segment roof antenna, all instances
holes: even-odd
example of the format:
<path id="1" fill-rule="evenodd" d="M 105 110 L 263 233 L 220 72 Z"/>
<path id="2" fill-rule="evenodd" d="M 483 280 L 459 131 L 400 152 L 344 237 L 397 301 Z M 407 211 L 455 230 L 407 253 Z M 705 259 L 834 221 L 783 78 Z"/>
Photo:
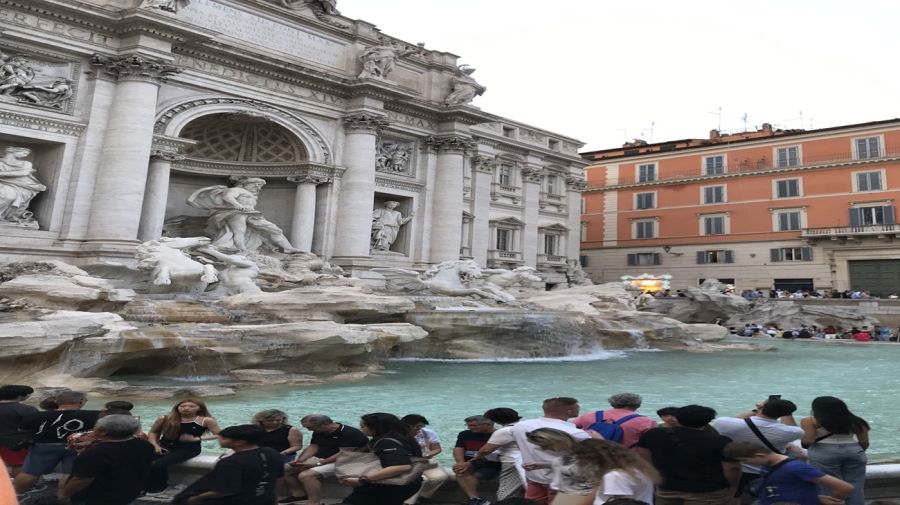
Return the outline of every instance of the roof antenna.
<path id="1" fill-rule="evenodd" d="M 715 112 L 708 112 L 708 114 L 716 115 L 718 116 L 717 131 L 721 132 L 721 126 L 722 108 L 723 107 L 719 106 L 717 111 Z"/>
<path id="2" fill-rule="evenodd" d="M 748 131 L 747 126 L 747 124 L 748 114 L 745 112 L 742 117 L 743 123 L 744 123 L 744 127 L 743 131 L 746 132 Z"/>

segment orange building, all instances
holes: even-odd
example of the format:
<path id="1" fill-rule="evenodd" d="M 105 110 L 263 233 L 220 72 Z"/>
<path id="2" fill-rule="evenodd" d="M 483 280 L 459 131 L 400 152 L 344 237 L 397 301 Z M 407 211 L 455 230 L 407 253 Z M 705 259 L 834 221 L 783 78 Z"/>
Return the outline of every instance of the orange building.
<path id="1" fill-rule="evenodd" d="M 638 141 L 619 148 L 582 153 L 593 164 L 585 169 L 588 188 L 583 194 L 582 255 L 585 271 L 597 282 L 619 281 L 623 276 L 670 276 L 672 289 L 695 285 L 710 277 L 734 284 L 737 289 L 859 289 L 882 295 L 900 291 L 900 230 L 895 221 L 897 200 L 900 196 L 900 119 L 813 130 L 776 130 L 766 123 L 759 131 L 723 136 L 713 129 L 709 139 L 694 139 L 648 144 Z"/>

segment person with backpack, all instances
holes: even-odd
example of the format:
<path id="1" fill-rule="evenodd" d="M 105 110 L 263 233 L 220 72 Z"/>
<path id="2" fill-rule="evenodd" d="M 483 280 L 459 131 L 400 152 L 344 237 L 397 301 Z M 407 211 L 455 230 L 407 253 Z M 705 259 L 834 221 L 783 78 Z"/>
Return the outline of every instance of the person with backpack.
<path id="1" fill-rule="evenodd" d="M 612 409 L 588 412 L 572 421 L 577 427 L 598 433 L 603 439 L 619 443 L 630 449 L 635 447 L 643 434 L 649 430 L 658 427 L 653 419 L 636 413 L 642 403 L 642 399 L 640 395 L 633 393 L 620 393 L 610 396 L 608 401 Z"/>

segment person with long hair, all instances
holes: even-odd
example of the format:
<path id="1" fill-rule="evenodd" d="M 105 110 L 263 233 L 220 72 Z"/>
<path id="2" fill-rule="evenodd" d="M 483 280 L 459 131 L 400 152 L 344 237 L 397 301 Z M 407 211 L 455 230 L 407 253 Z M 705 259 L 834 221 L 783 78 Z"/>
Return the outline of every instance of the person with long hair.
<path id="1" fill-rule="evenodd" d="M 527 440 L 546 452 L 558 456 L 547 462 L 525 464 L 524 467 L 528 470 L 543 468 L 550 468 L 552 472 L 552 480 L 549 486 L 555 493 L 550 505 L 575 505 L 583 501 L 592 489 L 591 484 L 585 480 L 575 467 L 576 461 L 573 454 L 573 450 L 576 445 L 576 439 L 566 432 L 550 428 L 540 428 L 527 433 Z"/>
<path id="2" fill-rule="evenodd" d="M 854 486 L 854 490 L 846 500 L 846 505 L 863 505 L 865 477 L 867 457 L 865 452 L 869 445 L 869 426 L 867 422 L 851 412 L 845 402 L 837 398 L 828 396 L 814 398 L 812 405 L 812 416 L 800 420 L 805 435 L 801 438 L 801 444 L 808 449 L 809 462 L 827 474 L 847 482 Z"/>
<path id="3" fill-rule="evenodd" d="M 303 447 L 303 434 L 296 428 L 287 423 L 287 413 L 277 409 L 268 409 L 256 413 L 251 420 L 251 424 L 259 426 L 266 432 L 257 445 L 261 447 L 270 447 L 279 452 L 285 464 L 290 463 L 295 458 L 297 453 Z"/>
<path id="4" fill-rule="evenodd" d="M 208 430 L 213 436 L 218 435 L 220 429 L 215 419 L 211 416 L 205 403 L 198 399 L 190 398 L 178 402 L 167 415 L 159 417 L 152 426 L 148 435 L 148 440 L 153 446 L 157 457 L 152 464 L 148 492 L 155 493 L 165 490 L 168 485 L 168 467 L 188 460 L 200 454 L 202 437 Z"/>
<path id="5" fill-rule="evenodd" d="M 401 421 L 410 426 L 412 435 L 419 445 L 423 457 L 430 460 L 442 452 L 442 448 L 439 435 L 434 431 L 428 428 L 429 422 L 424 416 L 417 414 L 410 414 L 403 417 Z M 421 489 L 413 496 L 405 500 L 405 505 L 415 505 L 419 498 L 430 499 L 439 488 L 449 479 L 449 475 L 437 462 L 433 461 L 437 466 L 423 472 L 423 483 Z"/>
<path id="6" fill-rule="evenodd" d="M 650 463 L 631 450 L 620 444 L 601 440 L 592 439 L 579 442 L 572 449 L 578 472 L 596 487 L 579 505 L 603 504 L 615 499 L 629 499 L 652 504 L 654 499 L 654 484 L 660 480 L 658 472 Z"/>
<path id="7" fill-rule="evenodd" d="M 344 478 L 341 483 L 354 487 L 353 492 L 342 502 L 351 505 L 402 505 L 404 501 L 417 493 L 423 482 L 421 476 L 404 485 L 380 484 L 378 481 L 401 475 L 413 469 L 411 457 L 421 457 L 421 450 L 418 443 L 411 435 L 411 427 L 393 415 L 386 413 L 372 413 L 361 416 L 360 430 L 371 438 L 368 449 L 379 457 L 382 468 L 357 478 Z"/>

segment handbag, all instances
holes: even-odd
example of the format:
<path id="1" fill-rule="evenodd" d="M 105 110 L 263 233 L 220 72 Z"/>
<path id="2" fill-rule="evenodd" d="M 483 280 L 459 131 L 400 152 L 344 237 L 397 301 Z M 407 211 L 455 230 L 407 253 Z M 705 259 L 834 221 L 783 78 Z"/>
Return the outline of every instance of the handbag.
<path id="1" fill-rule="evenodd" d="M 382 469 L 380 459 L 376 454 L 369 452 L 353 452 L 341 451 L 335 463 L 335 474 L 338 479 L 357 478 Z M 418 479 L 425 470 L 435 468 L 439 466 L 426 458 L 410 456 L 412 468 L 408 471 L 396 476 L 377 481 L 377 484 L 398 485 L 404 485 L 409 484 Z M 376 445 L 383 440 L 391 440 L 402 445 L 398 440 L 387 438 L 382 438 L 374 444 Z"/>

